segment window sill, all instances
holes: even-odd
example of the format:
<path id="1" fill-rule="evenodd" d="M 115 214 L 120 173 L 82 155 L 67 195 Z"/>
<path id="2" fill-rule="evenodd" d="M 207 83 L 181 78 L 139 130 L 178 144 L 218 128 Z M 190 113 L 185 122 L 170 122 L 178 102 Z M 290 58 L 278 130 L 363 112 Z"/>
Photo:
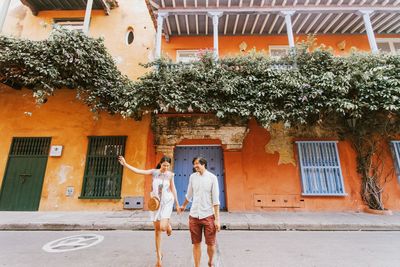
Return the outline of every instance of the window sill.
<path id="1" fill-rule="evenodd" d="M 109 196 L 102 197 L 86 196 L 79 196 L 78 199 L 105 199 L 105 200 L 107 199 L 112 200 L 121 199 L 121 197 L 107 197 Z"/>
<path id="2" fill-rule="evenodd" d="M 337 194 L 322 194 L 314 193 L 316 194 L 306 193 L 302 193 L 301 196 L 304 196 L 309 197 L 307 196 L 314 197 L 345 197 L 349 195 L 347 193 Z"/>

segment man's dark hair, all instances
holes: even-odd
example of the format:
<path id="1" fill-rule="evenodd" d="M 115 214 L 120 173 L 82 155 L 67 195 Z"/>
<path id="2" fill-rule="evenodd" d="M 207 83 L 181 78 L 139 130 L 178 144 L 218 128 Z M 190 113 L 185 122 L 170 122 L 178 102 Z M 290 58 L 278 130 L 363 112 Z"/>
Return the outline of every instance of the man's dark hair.
<path id="1" fill-rule="evenodd" d="M 195 161 L 198 160 L 200 164 L 205 166 L 206 169 L 207 167 L 207 161 L 204 157 L 196 156 L 198 157 L 193 158 L 192 163 L 193 165 Z"/>

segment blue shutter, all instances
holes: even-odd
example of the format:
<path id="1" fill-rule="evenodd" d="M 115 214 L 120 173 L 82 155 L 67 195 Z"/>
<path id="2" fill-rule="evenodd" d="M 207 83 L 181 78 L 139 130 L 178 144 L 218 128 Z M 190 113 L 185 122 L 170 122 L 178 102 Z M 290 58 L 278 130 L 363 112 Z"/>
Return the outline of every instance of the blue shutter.
<path id="1" fill-rule="evenodd" d="M 392 146 L 393 156 L 394 158 L 395 164 L 398 180 L 400 183 L 400 141 L 393 141 L 391 142 Z"/>
<path id="2" fill-rule="evenodd" d="M 342 172 L 341 173 L 340 162 L 337 147 L 337 142 L 331 141 L 300 141 L 296 143 L 298 147 L 302 181 L 303 195 L 341 196 L 346 195 L 344 188 Z"/>

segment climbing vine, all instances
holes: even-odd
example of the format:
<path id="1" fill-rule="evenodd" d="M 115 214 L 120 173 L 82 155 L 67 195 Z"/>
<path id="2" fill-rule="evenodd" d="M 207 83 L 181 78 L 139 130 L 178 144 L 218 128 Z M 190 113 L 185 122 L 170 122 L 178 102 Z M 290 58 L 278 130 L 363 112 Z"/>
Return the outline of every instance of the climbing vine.
<path id="1" fill-rule="evenodd" d="M 109 55 L 102 39 L 87 38 L 83 33 L 56 28 L 47 40 L 37 41 L 0 36 L 0 81 L 5 84 L 17 89 L 24 87 L 31 89 L 38 103 L 44 103 L 48 96 L 52 95 L 56 89 L 65 88 L 76 89 L 78 97 L 83 100 L 94 110 L 106 110 L 111 113 L 119 112 L 119 99 L 123 98 L 124 88 L 131 87 L 132 83 L 128 78 L 120 73 L 115 64 L 113 58 Z"/>

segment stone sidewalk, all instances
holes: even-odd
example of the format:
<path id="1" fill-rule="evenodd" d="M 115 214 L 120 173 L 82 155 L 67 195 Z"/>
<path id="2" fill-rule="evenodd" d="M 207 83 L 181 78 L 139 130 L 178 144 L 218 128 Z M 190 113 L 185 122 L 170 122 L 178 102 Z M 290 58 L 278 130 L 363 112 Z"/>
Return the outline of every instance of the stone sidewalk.
<path id="1" fill-rule="evenodd" d="M 374 215 L 365 213 L 345 212 L 267 212 L 239 213 L 221 212 L 221 222 L 223 230 L 275 230 L 332 231 L 400 231 L 400 212 L 396 212 L 392 215 Z M 96 212 L 86 211 L 84 212 L 0 212 L 0 230 L 152 230 L 153 226 L 148 212 L 144 211 L 124 211 Z M 183 230 L 188 229 L 188 211 L 180 215 L 173 214 L 172 220 L 172 225 L 175 230 Z"/>

